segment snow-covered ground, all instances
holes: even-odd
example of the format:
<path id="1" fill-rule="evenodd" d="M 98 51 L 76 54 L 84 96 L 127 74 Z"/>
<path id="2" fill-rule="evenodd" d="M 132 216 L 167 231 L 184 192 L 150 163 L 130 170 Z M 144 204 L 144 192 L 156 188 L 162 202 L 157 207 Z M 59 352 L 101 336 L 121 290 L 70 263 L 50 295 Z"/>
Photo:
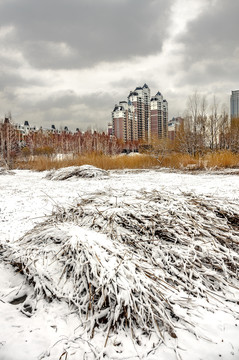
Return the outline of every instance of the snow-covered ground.
<path id="1" fill-rule="evenodd" d="M 191 322 L 197 324 L 196 335 L 182 327 L 177 330 L 177 337 L 165 333 L 163 342 L 153 333 L 149 338 L 139 335 L 136 342 L 128 330 L 119 329 L 110 333 L 97 331 L 92 339 L 84 330 L 79 318 L 77 310 L 56 298 L 50 302 L 42 298 L 34 299 L 32 286 L 25 281 L 25 277 L 7 262 L 1 245 L 14 247 L 18 240 L 37 225 L 43 222 L 58 209 L 67 208 L 84 199 L 102 197 L 103 201 L 113 204 L 118 209 L 119 203 L 132 205 L 143 202 L 147 208 L 146 198 L 154 193 L 161 194 L 167 207 L 171 207 L 172 220 L 176 207 L 186 209 L 184 203 L 185 198 L 195 199 L 206 202 L 230 213 L 239 215 L 239 175 L 228 174 L 204 173 L 194 174 L 171 172 L 165 170 L 111 171 L 108 176 L 88 178 L 73 178 L 69 180 L 59 181 L 52 180 L 46 177 L 47 173 L 16 170 L 13 174 L 0 175 L 0 316 L 1 321 L 0 332 L 0 360 L 66 359 L 71 360 L 102 358 L 109 359 L 146 359 L 150 360 L 193 359 L 239 359 L 239 298 L 231 304 L 222 297 L 220 307 L 216 301 L 208 303 L 206 298 L 194 298 L 194 308 L 190 313 Z M 29 304 L 34 311 L 29 314 L 23 307 L 24 301 L 29 298 L 33 303 Z M 235 230 L 232 235 L 238 248 L 239 234 Z M 177 308 L 178 314 L 182 315 L 186 308 Z M 239 294 L 235 288 L 235 298 Z M 101 206 L 96 200 L 95 206 Z M 163 208 L 161 214 L 163 219 Z"/>

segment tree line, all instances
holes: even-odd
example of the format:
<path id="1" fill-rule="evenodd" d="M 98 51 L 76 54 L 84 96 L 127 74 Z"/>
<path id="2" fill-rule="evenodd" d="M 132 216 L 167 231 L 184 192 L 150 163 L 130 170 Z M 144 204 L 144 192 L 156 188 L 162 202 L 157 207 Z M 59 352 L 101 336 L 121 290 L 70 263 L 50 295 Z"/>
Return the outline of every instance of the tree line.
<path id="1" fill-rule="evenodd" d="M 208 104 L 206 97 L 195 92 L 193 95 L 189 96 L 185 113 L 181 123 L 176 128 L 176 134 L 173 146 L 175 150 L 191 154 L 191 155 L 202 154 L 209 151 L 229 150 L 235 152 L 239 152 L 239 118 L 230 119 L 226 107 L 222 106 L 219 110 L 220 105 L 219 104 L 214 96 L 212 103 Z"/>
<path id="2" fill-rule="evenodd" d="M 124 144 L 119 140 L 104 133 L 95 132 L 88 131 L 84 132 L 78 131 L 74 133 L 67 131 L 54 131 L 50 130 L 46 131 L 41 129 L 37 130 L 31 130 L 25 134 L 20 131 L 11 121 L 11 118 L 6 118 L 0 122 L 0 157 L 3 163 L 11 166 L 15 159 L 21 158 L 26 160 L 31 156 L 41 155 L 50 156 L 54 154 L 67 154 L 71 153 L 74 156 L 93 152 L 111 155 L 121 153 L 125 147 L 133 151 L 137 148 L 137 143 L 132 143 Z"/>

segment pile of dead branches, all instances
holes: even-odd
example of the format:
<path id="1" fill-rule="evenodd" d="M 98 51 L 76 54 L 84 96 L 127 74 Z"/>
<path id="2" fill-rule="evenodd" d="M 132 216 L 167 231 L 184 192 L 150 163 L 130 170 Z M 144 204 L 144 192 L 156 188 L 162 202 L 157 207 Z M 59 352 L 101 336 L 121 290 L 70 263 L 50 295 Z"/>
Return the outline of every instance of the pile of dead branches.
<path id="1" fill-rule="evenodd" d="M 165 330 L 175 337 L 179 326 L 194 332 L 194 325 L 190 320 L 190 313 L 194 307 L 194 300 L 199 297 L 207 299 L 208 303 L 226 299 L 228 303 L 238 301 L 239 247 L 238 206 L 232 203 L 224 204 L 208 198 L 198 198 L 190 194 L 178 195 L 155 191 L 147 192 L 121 191 L 108 189 L 103 193 L 96 193 L 80 197 L 74 205 L 68 208 L 57 208 L 53 215 L 44 223 L 38 225 L 7 251 L 13 265 L 19 266 L 34 287 L 36 296 L 61 299 L 77 308 L 82 321 L 92 336 L 99 326 L 108 332 L 118 328 L 130 327 L 133 335 L 135 330 L 141 328 L 143 333 L 150 334 L 153 330 L 161 339 Z"/>
<path id="2" fill-rule="evenodd" d="M 0 167 L 0 175 L 13 175 L 16 174 L 12 171 L 5 168 Z"/>
<path id="3" fill-rule="evenodd" d="M 67 180 L 73 178 L 96 178 L 94 177 L 100 178 L 108 176 L 108 172 L 106 171 L 90 165 L 84 165 L 82 166 L 73 166 L 50 171 L 46 176 L 47 179 L 52 180 Z"/>

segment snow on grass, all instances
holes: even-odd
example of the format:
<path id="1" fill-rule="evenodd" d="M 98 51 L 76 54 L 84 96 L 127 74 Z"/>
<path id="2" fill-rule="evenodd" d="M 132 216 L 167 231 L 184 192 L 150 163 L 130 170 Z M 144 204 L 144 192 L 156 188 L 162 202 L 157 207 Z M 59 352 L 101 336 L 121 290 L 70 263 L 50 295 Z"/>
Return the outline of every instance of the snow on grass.
<path id="1" fill-rule="evenodd" d="M 47 179 L 54 180 L 65 180 L 79 177 L 82 178 L 92 178 L 96 177 L 98 178 L 108 176 L 108 172 L 90 165 L 85 165 L 81 166 L 72 166 L 55 170 L 50 171 L 46 176 Z"/>
<path id="2" fill-rule="evenodd" d="M 62 359 L 96 358 L 117 359 L 136 358 L 159 359 L 199 359 L 213 358 L 234 359 L 239 355 L 238 336 L 238 246 L 238 201 L 239 187 L 235 176 L 202 174 L 193 175 L 177 174 L 153 171 L 131 172 L 111 172 L 111 177 L 99 179 L 73 179 L 69 182 L 56 183 L 43 178 L 44 174 L 16 171 L 16 177 L 4 176 L 1 183 L 0 214 L 3 226 L 1 230 L 1 257 L 7 263 L 1 265 L 0 313 L 4 330 L 1 335 L 0 359 L 59 359 L 62 354 Z M 14 265 L 17 272 L 10 268 L 9 261 Z M 234 184 L 234 193 L 230 191 L 230 184 Z"/>

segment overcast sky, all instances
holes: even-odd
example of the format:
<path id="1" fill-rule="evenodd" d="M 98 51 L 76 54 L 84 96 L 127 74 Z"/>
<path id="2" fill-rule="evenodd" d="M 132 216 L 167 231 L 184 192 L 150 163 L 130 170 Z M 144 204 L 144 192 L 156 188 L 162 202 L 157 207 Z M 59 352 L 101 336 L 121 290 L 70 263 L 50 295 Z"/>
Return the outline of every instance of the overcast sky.
<path id="1" fill-rule="evenodd" d="M 169 117 L 183 115 L 188 96 L 196 91 L 207 95 L 209 104 L 215 94 L 220 104 L 225 103 L 228 107 L 231 90 L 239 89 L 239 0 L 20 0 L 0 0 L 0 118 L 10 111 L 15 122 L 22 123 L 27 120 L 33 125 L 48 127 L 55 123 L 56 127 L 67 126 L 73 130 L 77 127 L 83 130 L 90 128 L 106 130 L 115 103 L 126 99 L 130 90 L 147 83 L 151 90 L 152 96 L 159 90 L 169 102 Z"/>

